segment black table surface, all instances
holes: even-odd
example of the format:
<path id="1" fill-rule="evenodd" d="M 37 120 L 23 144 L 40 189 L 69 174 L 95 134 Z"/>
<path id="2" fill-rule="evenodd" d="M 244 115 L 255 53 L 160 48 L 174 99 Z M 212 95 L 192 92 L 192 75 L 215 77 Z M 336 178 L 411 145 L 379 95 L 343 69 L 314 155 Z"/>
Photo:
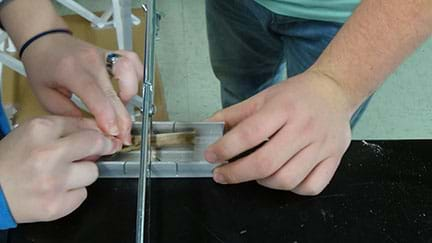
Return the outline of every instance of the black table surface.
<path id="1" fill-rule="evenodd" d="M 149 221 L 150 242 L 162 243 L 169 242 L 337 242 L 432 242 L 432 141 L 381 141 L 369 144 L 359 141 L 352 143 L 331 183 L 322 194 L 314 197 L 302 197 L 289 192 L 270 190 L 253 183 L 227 186 L 217 185 L 210 179 L 153 179 L 151 183 L 151 208 Z M 9 231 L 8 243 L 44 242 L 48 243 L 71 242 L 89 243 L 134 242 L 135 233 L 137 180 L 131 179 L 101 179 L 89 188 L 89 195 L 86 201 L 77 211 L 66 217 L 55 222 L 20 225 L 17 229 Z"/>

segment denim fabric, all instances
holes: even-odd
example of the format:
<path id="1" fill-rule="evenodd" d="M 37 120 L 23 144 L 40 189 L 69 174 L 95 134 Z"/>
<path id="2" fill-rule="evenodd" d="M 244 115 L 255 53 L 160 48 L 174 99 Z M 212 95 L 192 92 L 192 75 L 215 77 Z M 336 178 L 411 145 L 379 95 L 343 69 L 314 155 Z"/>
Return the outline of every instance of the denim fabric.
<path id="1" fill-rule="evenodd" d="M 342 26 L 341 23 L 301 19 L 275 14 L 254 1 L 248 0 L 206 0 L 207 27 L 211 62 L 213 70 L 221 85 L 222 107 L 228 107 L 252 96 L 285 78 L 284 70 L 286 70 L 286 76 L 291 77 L 303 72 L 315 62 Z M 355 124 L 369 101 L 366 101 L 352 118 L 351 123 Z"/>

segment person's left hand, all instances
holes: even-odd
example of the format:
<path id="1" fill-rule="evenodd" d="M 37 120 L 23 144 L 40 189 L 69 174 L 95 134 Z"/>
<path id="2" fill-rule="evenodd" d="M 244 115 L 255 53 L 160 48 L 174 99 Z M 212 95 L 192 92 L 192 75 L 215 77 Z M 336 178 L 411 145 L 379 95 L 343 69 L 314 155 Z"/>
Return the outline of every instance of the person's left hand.
<path id="1" fill-rule="evenodd" d="M 321 192 L 329 182 L 335 172 L 344 153 L 349 146 L 351 137 L 350 120 L 355 108 L 350 106 L 350 95 L 339 85 L 327 76 L 314 71 L 308 71 L 267 89 L 253 97 L 243 102 L 216 113 L 209 121 L 224 121 L 228 129 L 227 133 L 213 145 L 209 146 L 205 154 L 206 159 L 210 162 L 222 162 L 230 160 L 238 155 L 263 143 L 257 150 L 247 156 L 214 169 L 214 181 L 224 184 L 240 183 L 253 180 L 257 180 L 259 184 L 275 189 L 289 190 L 302 195 L 315 195 Z"/>
<path id="2" fill-rule="evenodd" d="M 136 54 L 128 51 L 116 51 L 121 57 L 113 68 L 114 78 L 119 79 L 119 95 L 114 89 L 105 65 L 105 59 L 107 51 L 65 34 L 53 34 L 44 37 L 34 42 L 24 51 L 23 60 L 28 78 L 34 92 L 41 103 L 49 112 L 60 115 L 73 116 L 81 116 L 80 110 L 71 102 L 70 98 L 73 93 L 80 97 L 95 117 L 99 127 L 107 134 L 118 137 L 125 144 L 131 144 L 131 120 L 124 104 L 130 100 L 138 91 L 138 82 L 143 76 L 143 66 Z"/>

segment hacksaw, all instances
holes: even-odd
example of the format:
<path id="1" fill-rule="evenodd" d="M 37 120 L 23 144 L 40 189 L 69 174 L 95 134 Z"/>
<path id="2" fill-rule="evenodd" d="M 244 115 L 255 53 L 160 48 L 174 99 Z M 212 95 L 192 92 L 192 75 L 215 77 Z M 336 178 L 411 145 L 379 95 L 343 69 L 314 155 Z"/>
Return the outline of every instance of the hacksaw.
<path id="1" fill-rule="evenodd" d="M 159 18 L 155 10 L 155 0 L 147 0 L 143 8 L 146 14 L 146 22 L 144 66 L 144 78 L 142 88 L 142 97 L 136 96 L 131 100 L 140 113 L 141 122 L 133 122 L 132 135 L 141 135 L 141 147 L 139 151 L 121 152 L 111 156 L 104 157 L 98 162 L 99 174 L 101 178 L 138 178 L 137 216 L 136 227 L 136 243 L 150 242 L 150 229 L 146 223 L 151 210 L 149 207 L 151 179 L 156 177 L 167 178 L 195 178 L 212 177 L 212 171 L 216 165 L 208 163 L 204 158 L 205 149 L 223 135 L 224 124 L 211 122 L 153 122 L 152 117 L 156 110 L 153 91 L 155 76 L 155 63 L 154 46 Z M 189 132 L 193 131 L 193 142 L 182 144 L 178 146 L 152 146 L 152 137 L 156 134 Z M 137 117 L 136 113 L 131 116 Z"/>

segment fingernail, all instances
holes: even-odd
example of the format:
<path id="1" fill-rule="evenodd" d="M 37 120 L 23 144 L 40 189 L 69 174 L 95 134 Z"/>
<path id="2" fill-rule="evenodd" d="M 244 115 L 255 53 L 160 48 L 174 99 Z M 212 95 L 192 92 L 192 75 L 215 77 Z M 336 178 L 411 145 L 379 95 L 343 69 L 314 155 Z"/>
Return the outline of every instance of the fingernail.
<path id="1" fill-rule="evenodd" d="M 119 134 L 119 129 L 116 125 L 112 125 L 111 127 L 110 125 L 109 131 L 110 135 L 114 136 L 118 136 Z"/>
<path id="2" fill-rule="evenodd" d="M 216 154 L 210 151 L 206 151 L 205 154 L 205 158 L 208 162 L 213 163 L 217 162 L 218 160 L 218 158 Z"/>
<path id="3" fill-rule="evenodd" d="M 124 142 L 124 145 L 129 146 L 133 145 L 132 144 L 131 137 L 130 136 L 127 138 L 126 139 Z"/>
<path id="4" fill-rule="evenodd" d="M 227 184 L 227 183 L 224 176 L 222 174 L 215 172 L 213 176 L 214 181 L 220 184 Z"/>

